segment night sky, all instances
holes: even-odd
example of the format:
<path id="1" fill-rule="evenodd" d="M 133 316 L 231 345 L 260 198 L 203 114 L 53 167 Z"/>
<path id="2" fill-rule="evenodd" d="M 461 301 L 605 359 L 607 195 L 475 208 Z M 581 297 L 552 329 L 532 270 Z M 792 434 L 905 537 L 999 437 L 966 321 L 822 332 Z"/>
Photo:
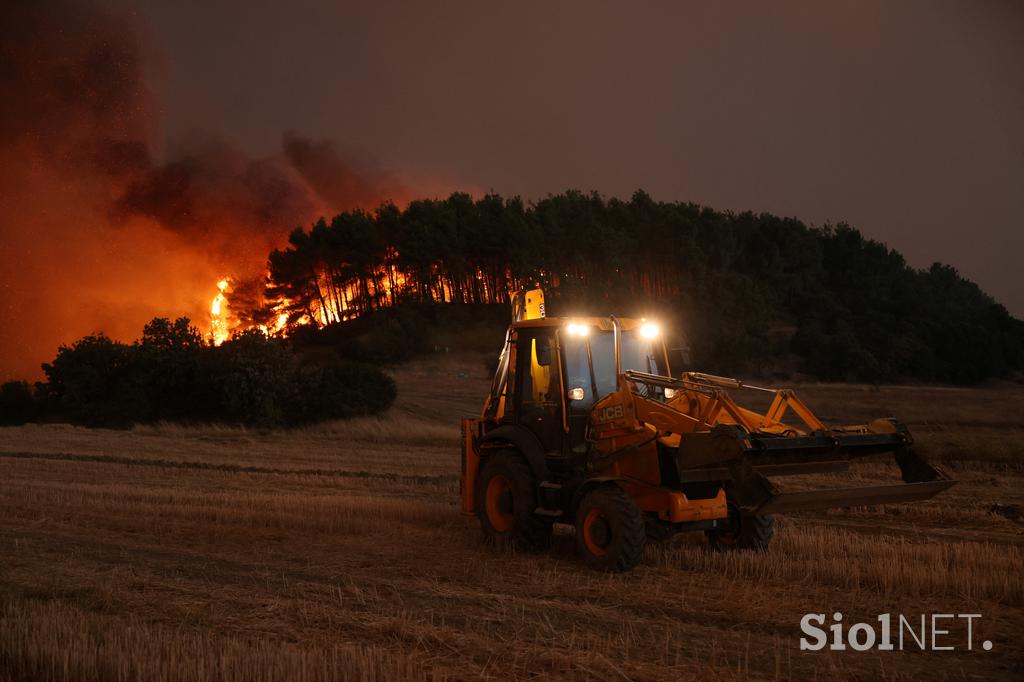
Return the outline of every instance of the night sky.
<path id="1" fill-rule="evenodd" d="M 769 211 L 817 224 L 845 221 L 902 252 L 914 267 L 941 261 L 956 266 L 1020 318 L 1024 313 L 1024 9 L 1020 2 L 640 3 L 567 2 L 507 3 L 401 3 L 263 2 L 177 3 L 148 0 L 136 6 L 154 52 L 152 68 L 160 77 L 167 139 L 183 139 L 197 129 L 217 131 L 255 155 L 277 148 L 283 130 L 335 140 L 340 147 L 402 174 L 415 186 L 490 190 L 532 198 L 574 187 L 624 197 L 642 187 L 658 199 L 692 201 L 723 209 Z"/>

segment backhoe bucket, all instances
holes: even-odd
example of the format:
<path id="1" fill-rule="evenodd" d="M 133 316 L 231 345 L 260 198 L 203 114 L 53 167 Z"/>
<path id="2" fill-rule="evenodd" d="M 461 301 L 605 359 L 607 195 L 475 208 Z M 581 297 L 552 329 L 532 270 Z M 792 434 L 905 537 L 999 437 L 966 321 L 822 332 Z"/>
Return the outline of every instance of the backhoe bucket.
<path id="1" fill-rule="evenodd" d="M 784 435 L 749 433 L 735 427 L 718 427 L 710 432 L 689 434 L 681 439 L 676 458 L 680 482 L 717 480 L 730 481 L 730 497 L 746 513 L 765 514 L 918 501 L 928 499 L 952 486 L 955 482 L 941 470 L 929 464 L 914 453 L 910 436 L 903 426 L 894 422 L 891 433 L 852 432 L 821 432 L 807 436 L 789 437 Z M 850 461 L 856 458 L 892 452 L 901 471 L 902 483 L 862 487 L 850 487 L 788 492 L 779 489 L 768 477 L 820 473 L 838 473 L 848 470 Z"/>

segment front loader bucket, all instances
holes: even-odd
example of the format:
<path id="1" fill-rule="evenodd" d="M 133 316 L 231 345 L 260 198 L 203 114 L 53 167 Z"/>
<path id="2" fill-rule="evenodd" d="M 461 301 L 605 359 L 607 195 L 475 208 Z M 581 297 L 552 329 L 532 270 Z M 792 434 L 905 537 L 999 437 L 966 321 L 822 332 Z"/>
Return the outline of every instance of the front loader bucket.
<path id="1" fill-rule="evenodd" d="M 779 493 L 750 511 L 760 514 L 788 513 L 798 511 L 819 510 L 831 508 L 922 501 L 930 498 L 952 486 L 956 482 L 952 480 L 940 480 L 931 482 L 910 483 L 876 486 L 830 489 L 784 493 Z"/>
<path id="2" fill-rule="evenodd" d="M 929 464 L 913 451 L 910 435 L 902 425 L 893 423 L 891 432 L 820 432 L 806 436 L 748 433 L 735 427 L 718 427 L 710 432 L 689 434 L 681 439 L 676 458 L 680 482 L 719 480 L 729 482 L 731 500 L 747 513 L 765 514 L 918 501 L 930 498 L 956 484 L 943 471 Z M 902 483 L 862 487 L 850 487 L 786 492 L 778 488 L 768 477 L 818 473 L 838 473 L 848 470 L 850 461 L 856 458 L 892 452 L 901 472 Z"/>

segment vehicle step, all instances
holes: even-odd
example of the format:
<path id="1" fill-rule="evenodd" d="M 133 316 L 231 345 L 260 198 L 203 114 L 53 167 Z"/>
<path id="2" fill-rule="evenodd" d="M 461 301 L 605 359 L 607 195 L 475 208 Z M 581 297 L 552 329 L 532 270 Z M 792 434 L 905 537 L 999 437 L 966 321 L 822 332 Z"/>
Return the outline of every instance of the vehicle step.
<path id="1" fill-rule="evenodd" d="M 563 510 L 546 509 L 541 507 L 537 507 L 534 511 L 534 514 L 543 516 L 554 517 L 559 517 L 563 515 Z"/>

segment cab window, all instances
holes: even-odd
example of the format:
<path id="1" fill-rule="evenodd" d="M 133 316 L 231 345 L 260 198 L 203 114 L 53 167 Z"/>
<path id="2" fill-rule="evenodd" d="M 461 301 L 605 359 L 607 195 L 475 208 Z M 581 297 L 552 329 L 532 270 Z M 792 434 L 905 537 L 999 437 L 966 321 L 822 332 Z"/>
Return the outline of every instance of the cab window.
<path id="1" fill-rule="evenodd" d="M 616 390 L 617 378 L 615 372 L 614 333 L 610 331 L 601 331 L 584 336 L 563 335 L 564 341 L 567 389 L 583 388 L 583 399 L 571 401 L 574 408 L 587 409 L 597 401 Z M 668 372 L 662 353 L 660 342 L 642 338 L 637 330 L 622 331 L 621 365 L 623 370 L 633 370 L 666 376 Z"/>
<path id="2" fill-rule="evenodd" d="M 544 410 L 559 400 L 557 375 L 554 354 L 554 337 L 551 330 L 532 330 L 525 332 L 521 332 L 517 343 L 520 384 L 519 389 L 520 409 L 525 413 L 537 410 Z"/>

